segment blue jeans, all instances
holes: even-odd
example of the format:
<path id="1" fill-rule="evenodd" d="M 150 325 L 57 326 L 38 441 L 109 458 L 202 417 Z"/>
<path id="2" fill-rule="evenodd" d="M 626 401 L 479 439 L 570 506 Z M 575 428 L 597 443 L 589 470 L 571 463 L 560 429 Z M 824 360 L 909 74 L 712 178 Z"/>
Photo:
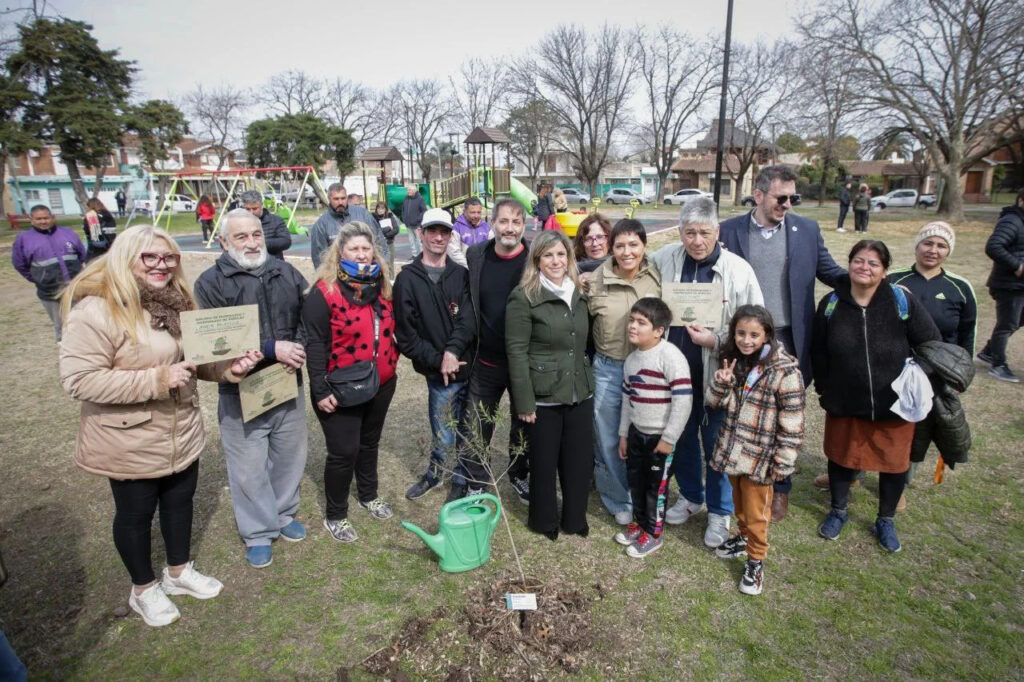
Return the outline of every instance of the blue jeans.
<path id="1" fill-rule="evenodd" d="M 731 484 L 727 475 L 713 470 L 708 464 L 713 454 L 719 431 L 725 419 L 725 410 L 705 410 L 702 393 L 694 392 L 691 414 L 676 446 L 674 464 L 675 477 L 681 493 L 688 501 L 697 504 L 706 502 L 709 513 L 731 515 L 734 510 Z M 703 446 L 703 459 L 701 455 L 701 446 Z M 705 476 L 701 476 L 703 467 Z M 702 479 L 706 477 L 706 486 Z"/>
<path id="2" fill-rule="evenodd" d="M 626 463 L 618 457 L 619 429 L 622 402 L 623 362 L 595 353 L 593 364 L 593 374 L 595 383 L 594 398 L 594 473 L 596 488 L 606 509 L 613 515 L 622 512 L 631 512 L 632 508 Z"/>
<path id="3" fill-rule="evenodd" d="M 443 466 L 448 454 L 455 451 L 458 435 L 458 425 L 464 421 L 468 388 L 468 382 L 450 382 L 446 387 L 442 379 L 427 378 L 428 394 L 428 415 L 432 431 L 430 462 L 426 476 L 433 481 L 440 480 Z M 453 469 L 452 483 L 465 485 L 465 473 L 460 461 Z"/>

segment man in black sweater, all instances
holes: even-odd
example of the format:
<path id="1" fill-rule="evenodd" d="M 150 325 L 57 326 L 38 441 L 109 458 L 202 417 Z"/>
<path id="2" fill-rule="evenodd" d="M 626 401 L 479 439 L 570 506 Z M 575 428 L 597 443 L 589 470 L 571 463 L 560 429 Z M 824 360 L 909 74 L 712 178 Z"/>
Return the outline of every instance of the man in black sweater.
<path id="1" fill-rule="evenodd" d="M 505 348 L 505 309 L 509 294 L 518 284 L 528 257 L 528 248 L 523 236 L 525 229 L 525 212 L 521 203 L 513 199 L 503 199 L 496 202 L 492 222 L 494 237 L 486 242 L 475 245 L 467 251 L 471 301 L 476 320 L 477 336 L 477 352 L 470 376 L 466 432 L 477 449 L 485 449 L 489 444 L 495 427 L 497 407 L 509 386 L 508 363 Z M 528 464 L 525 452 L 526 441 L 525 426 L 510 407 L 509 466 L 508 471 L 510 482 L 523 502 L 529 503 Z M 474 492 L 488 481 L 487 474 L 473 455 L 466 457 L 467 478 Z M 467 493 L 466 487 L 453 484 L 449 499 L 456 499 Z"/>
<path id="2" fill-rule="evenodd" d="M 440 484 L 447 454 L 456 448 L 458 426 L 464 418 L 469 370 L 473 355 L 472 345 L 476 331 L 474 312 L 469 300 L 469 278 L 467 269 L 447 258 L 447 247 L 453 231 L 451 217 L 444 209 L 435 208 L 425 211 L 421 227 L 423 252 L 401 270 L 394 282 L 395 335 L 399 350 L 413 361 L 414 370 L 426 377 L 428 390 L 428 415 L 432 432 L 430 459 L 426 472 L 405 492 L 408 500 L 418 499 Z M 452 484 L 466 486 L 464 471 L 457 464 L 453 469 Z"/>
<path id="3" fill-rule="evenodd" d="M 290 247 L 292 242 L 291 235 L 283 219 L 279 216 L 265 209 L 262 194 L 256 190 L 247 190 L 240 195 L 241 206 L 260 221 L 263 234 L 263 241 L 270 256 L 283 260 L 283 253 Z"/>
<path id="4" fill-rule="evenodd" d="M 1021 380 L 1009 369 L 1006 358 L 1006 349 L 1010 336 L 1020 327 L 1024 311 L 1024 188 L 1018 191 L 1014 205 L 1003 209 L 993 232 L 986 244 L 986 254 L 994 263 L 987 283 L 991 297 L 996 301 L 996 322 L 990 338 L 985 347 L 978 355 L 978 359 L 991 365 L 989 374 L 999 380 L 1018 384 Z"/>

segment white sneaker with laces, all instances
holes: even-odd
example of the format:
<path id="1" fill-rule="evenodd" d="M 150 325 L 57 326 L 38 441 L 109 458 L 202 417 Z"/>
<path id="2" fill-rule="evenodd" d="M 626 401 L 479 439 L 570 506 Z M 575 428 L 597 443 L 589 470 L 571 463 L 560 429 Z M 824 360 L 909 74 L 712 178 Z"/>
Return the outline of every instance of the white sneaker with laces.
<path id="1" fill-rule="evenodd" d="M 153 627 L 158 627 L 168 625 L 180 619 L 180 613 L 176 606 L 167 596 L 160 583 L 155 583 L 140 594 L 136 594 L 134 587 L 130 591 L 129 606 L 141 616 L 146 624 Z"/>
<path id="2" fill-rule="evenodd" d="M 704 509 L 704 504 L 693 503 L 688 500 L 681 494 L 674 505 L 666 511 L 665 517 L 665 521 L 672 525 L 678 525 L 684 523 Z"/>
<path id="3" fill-rule="evenodd" d="M 218 596 L 224 585 L 216 579 L 202 574 L 194 569 L 193 562 L 189 561 L 177 578 L 172 577 L 167 566 L 163 569 L 162 586 L 165 593 L 169 595 L 188 595 L 200 599 L 208 599 Z"/>
<path id="4" fill-rule="evenodd" d="M 721 515 L 709 512 L 707 526 L 704 538 L 705 545 L 711 548 L 716 548 L 723 543 L 729 538 L 730 517 L 727 515 Z"/>

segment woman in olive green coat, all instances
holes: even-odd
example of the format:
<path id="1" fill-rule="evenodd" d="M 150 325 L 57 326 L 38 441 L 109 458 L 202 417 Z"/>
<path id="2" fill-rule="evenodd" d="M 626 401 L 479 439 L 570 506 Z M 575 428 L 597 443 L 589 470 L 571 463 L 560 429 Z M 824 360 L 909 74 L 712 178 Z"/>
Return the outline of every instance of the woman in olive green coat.
<path id="1" fill-rule="evenodd" d="M 559 231 L 548 231 L 534 239 L 520 285 L 510 293 L 506 314 L 506 347 L 509 364 L 511 396 L 516 413 L 527 426 L 529 442 L 530 482 L 529 527 L 556 541 L 559 531 L 586 536 L 589 531 L 586 514 L 593 464 L 593 376 L 585 353 L 589 329 L 588 307 L 579 286 L 578 272 L 570 241 Z M 560 484 L 562 495 L 561 522 L 557 504 L 556 477 Z"/>

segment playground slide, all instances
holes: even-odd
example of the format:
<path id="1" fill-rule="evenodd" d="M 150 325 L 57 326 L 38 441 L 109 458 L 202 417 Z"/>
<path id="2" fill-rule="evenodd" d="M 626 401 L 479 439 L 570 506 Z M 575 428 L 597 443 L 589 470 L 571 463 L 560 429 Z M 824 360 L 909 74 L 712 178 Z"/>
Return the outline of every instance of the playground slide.
<path id="1" fill-rule="evenodd" d="M 510 179 L 510 193 L 512 197 L 520 202 L 524 206 L 527 216 L 531 214 L 534 204 L 537 200 L 537 195 L 521 182 L 512 176 Z"/>

